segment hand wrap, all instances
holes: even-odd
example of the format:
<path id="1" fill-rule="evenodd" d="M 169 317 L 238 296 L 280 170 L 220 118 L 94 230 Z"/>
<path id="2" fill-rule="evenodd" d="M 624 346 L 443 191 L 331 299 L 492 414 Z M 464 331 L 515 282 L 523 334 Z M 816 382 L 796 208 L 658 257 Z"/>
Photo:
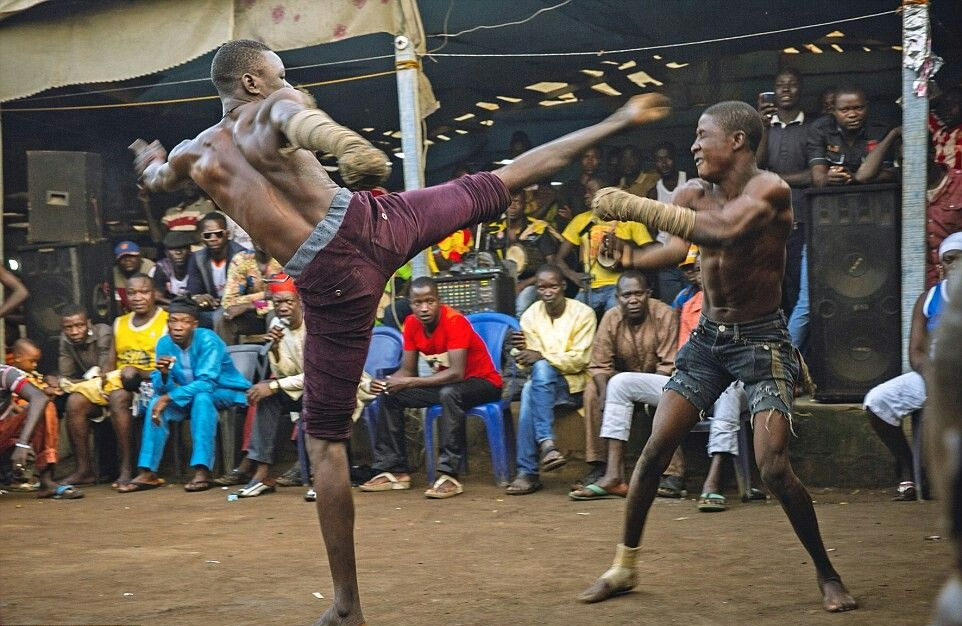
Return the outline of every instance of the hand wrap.
<path id="1" fill-rule="evenodd" d="M 592 202 L 593 213 L 600 219 L 638 222 L 678 236 L 689 241 L 695 224 L 696 212 L 692 209 L 637 196 L 616 188 L 609 187 L 599 190 L 595 195 Z"/>
<path id="2" fill-rule="evenodd" d="M 389 176 L 391 171 L 388 157 L 355 132 L 338 124 L 324 112 L 318 109 L 305 109 L 294 114 L 287 122 L 284 131 L 290 142 L 294 147 L 334 154 L 338 161 L 338 166 L 344 182 L 349 186 L 354 186 L 361 182 L 373 186 L 381 183 Z"/>

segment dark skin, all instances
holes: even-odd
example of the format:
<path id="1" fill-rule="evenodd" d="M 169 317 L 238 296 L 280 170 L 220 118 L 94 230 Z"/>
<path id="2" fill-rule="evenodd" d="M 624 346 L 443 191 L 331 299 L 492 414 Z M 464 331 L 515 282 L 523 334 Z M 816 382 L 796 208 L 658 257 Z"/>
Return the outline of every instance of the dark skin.
<path id="1" fill-rule="evenodd" d="M 27 415 L 16 441 L 29 446 L 31 437 L 35 429 L 42 419 L 48 402 L 47 395 L 28 381 L 23 386 L 17 394 L 28 403 L 26 407 Z M 36 497 L 47 497 L 61 485 L 53 479 L 55 466 L 51 462 L 39 473 L 38 477 L 41 487 Z M 27 463 L 30 450 L 20 446 L 15 446 L 9 460 L 14 471 L 22 471 Z"/>
<path id="2" fill-rule="evenodd" d="M 100 408 L 78 393 L 71 393 L 67 400 L 66 408 L 68 432 L 77 463 L 74 472 L 63 480 L 70 484 L 85 484 L 95 482 L 96 478 L 91 469 L 89 443 L 89 417 L 99 414 Z M 112 486 L 116 488 L 129 482 L 133 474 L 133 438 L 131 405 L 133 397 L 131 393 L 123 388 L 111 392 L 108 397 L 111 421 L 117 438 L 120 455 L 120 473 Z M 152 282 L 145 278 L 135 278 L 127 280 L 126 287 L 129 306 L 133 315 L 133 323 L 137 326 L 142 326 L 151 320 L 157 311 L 156 291 Z M 141 371 L 129 366 L 124 368 L 124 376 L 144 376 Z M 115 369 L 115 355 L 109 364 L 108 371 Z"/>
<path id="3" fill-rule="evenodd" d="M 812 184 L 817 187 L 829 185 L 840 185 L 890 182 L 896 178 L 895 172 L 890 168 L 877 167 L 870 177 L 865 170 L 860 177 L 857 172 L 851 172 L 843 165 L 814 164 L 810 167 Z M 840 92 L 836 94 L 832 113 L 839 127 L 843 132 L 843 140 L 850 145 L 854 143 L 867 118 L 868 109 L 864 94 Z M 870 154 L 874 154 L 880 147 L 876 147 Z"/>
<path id="4" fill-rule="evenodd" d="M 27 300 L 29 296 L 29 292 L 26 287 L 14 274 L 3 267 L 0 267 L 0 281 L 4 288 L 4 299 L 0 307 L 0 318 L 4 317 L 13 311 Z"/>
<path id="5" fill-rule="evenodd" d="M 338 189 L 311 151 L 279 152 L 290 145 L 283 131 L 292 115 L 314 105 L 305 95 L 289 87 L 282 62 L 274 52 L 263 51 L 260 63 L 241 75 L 229 92 L 220 93 L 225 117 L 193 139 L 182 142 L 168 154 L 158 142 L 134 141 L 135 169 L 148 191 L 174 190 L 190 178 L 276 260 L 285 265 L 326 214 Z M 315 472 L 316 505 L 335 586 L 333 607 L 318 620 L 317 625 L 340 624 L 356 626 L 364 623 L 358 595 L 353 534 L 353 508 L 345 444 L 308 437 L 307 447 Z M 657 94 L 637 95 L 607 119 L 526 152 L 494 173 L 512 193 L 544 179 L 574 161 L 585 149 L 629 128 L 664 118 L 670 111 L 670 101 Z"/>
<path id="6" fill-rule="evenodd" d="M 226 259 L 229 241 L 225 224 L 217 220 L 203 220 L 199 226 L 201 238 L 208 252 L 210 259 L 220 261 Z M 208 294 L 197 294 L 193 296 L 194 301 L 204 309 L 216 308 L 220 303 L 214 295 Z"/>
<path id="7" fill-rule="evenodd" d="M 704 291 L 703 315 L 718 322 L 745 322 L 767 316 L 779 308 L 786 241 L 793 221 L 788 185 L 774 174 L 757 169 L 754 150 L 743 130 L 726 131 L 711 115 L 701 115 L 691 149 L 700 177 L 675 191 L 673 202 L 697 211 L 691 240 L 700 245 Z M 793 472 L 788 456 L 789 418 L 775 411 L 756 414 L 755 419 L 766 427 L 754 429 L 754 449 L 761 476 L 782 505 L 798 537 L 814 562 L 825 610 L 833 612 L 855 609 L 857 605 L 831 564 L 824 547 L 809 494 Z M 651 435 L 635 467 L 629 486 L 623 542 L 627 547 L 637 547 L 661 477 L 676 447 L 699 419 L 699 410 L 681 394 L 666 390 L 656 410 Z M 601 578 L 578 598 L 591 603 L 609 597 L 614 590 Z"/>
<path id="8" fill-rule="evenodd" d="M 122 273 L 125 277 L 129 277 L 141 270 L 142 258 L 140 254 L 127 254 L 118 258 L 116 262 Z"/>
<path id="9" fill-rule="evenodd" d="M 254 302 L 247 302 L 232 305 L 226 308 L 224 312 L 224 319 L 230 320 L 243 314 L 249 311 L 254 311 L 256 308 Z M 262 250 L 257 249 L 255 252 L 255 258 L 260 270 L 262 276 L 266 276 L 270 259 Z M 263 291 L 264 287 L 261 281 L 257 280 L 252 286 L 252 292 Z M 266 299 L 267 294 L 263 293 Z"/>
<path id="10" fill-rule="evenodd" d="M 505 213 L 507 222 L 505 234 L 508 245 L 517 243 L 520 235 L 527 227 L 528 221 L 525 219 L 523 202 L 520 194 L 516 194 L 512 196 L 512 201 Z M 524 279 L 518 279 L 516 282 L 516 293 L 520 293 L 524 289 L 535 283 L 535 277 L 531 276 Z M 545 260 L 546 263 L 554 263 L 555 255 L 546 255 Z"/>
<path id="11" fill-rule="evenodd" d="M 775 103 L 765 102 L 759 93 L 758 102 L 758 111 L 762 114 L 764 121 L 762 138 L 756 151 L 757 162 L 763 166 L 767 165 L 768 155 L 768 134 L 774 115 L 778 115 L 779 120 L 786 123 L 796 119 L 800 112 L 801 81 L 792 73 L 781 73 L 776 76 L 774 84 Z M 793 186 L 804 186 L 811 183 L 811 171 L 807 168 L 798 171 L 783 172 L 779 174 L 786 182 Z"/>

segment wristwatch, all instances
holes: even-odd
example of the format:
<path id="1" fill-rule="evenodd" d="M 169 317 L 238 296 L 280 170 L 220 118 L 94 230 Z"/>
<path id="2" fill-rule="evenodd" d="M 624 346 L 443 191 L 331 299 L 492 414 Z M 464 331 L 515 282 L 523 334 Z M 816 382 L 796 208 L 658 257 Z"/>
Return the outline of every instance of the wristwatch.
<path id="1" fill-rule="evenodd" d="M 279 381 L 276 379 L 271 379 L 268 384 L 270 389 L 275 392 L 279 391 L 281 387 Z"/>

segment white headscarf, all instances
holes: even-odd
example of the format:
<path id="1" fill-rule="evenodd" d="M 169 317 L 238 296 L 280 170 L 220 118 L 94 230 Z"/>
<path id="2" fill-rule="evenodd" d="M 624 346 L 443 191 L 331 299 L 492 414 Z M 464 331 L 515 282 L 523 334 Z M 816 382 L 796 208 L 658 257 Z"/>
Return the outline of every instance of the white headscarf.
<path id="1" fill-rule="evenodd" d="M 956 232 L 949 235 L 943 240 L 939 247 L 938 254 L 940 260 L 948 251 L 962 251 L 962 231 Z"/>

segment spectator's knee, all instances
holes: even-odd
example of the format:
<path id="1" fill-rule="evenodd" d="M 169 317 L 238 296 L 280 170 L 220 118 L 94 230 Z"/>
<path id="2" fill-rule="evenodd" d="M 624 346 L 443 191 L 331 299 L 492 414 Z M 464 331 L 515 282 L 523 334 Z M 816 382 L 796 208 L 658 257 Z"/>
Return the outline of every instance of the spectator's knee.
<path id="1" fill-rule="evenodd" d="M 129 411 L 132 401 L 132 393 L 124 389 L 119 389 L 111 392 L 108 397 L 108 403 L 113 414 L 116 414 L 117 411 Z"/>
<path id="2" fill-rule="evenodd" d="M 140 385 L 145 378 L 143 370 L 130 366 L 125 366 L 120 373 L 120 378 L 122 387 L 125 391 L 133 393 L 139 391 Z"/>
<path id="3" fill-rule="evenodd" d="M 459 390 L 453 386 L 442 386 L 439 392 L 439 401 L 443 404 L 449 402 L 458 402 L 461 397 Z"/>
<path id="4" fill-rule="evenodd" d="M 539 383 L 543 383 L 553 378 L 555 372 L 553 366 L 545 359 L 541 359 L 531 366 L 531 373 L 530 380 Z"/>

